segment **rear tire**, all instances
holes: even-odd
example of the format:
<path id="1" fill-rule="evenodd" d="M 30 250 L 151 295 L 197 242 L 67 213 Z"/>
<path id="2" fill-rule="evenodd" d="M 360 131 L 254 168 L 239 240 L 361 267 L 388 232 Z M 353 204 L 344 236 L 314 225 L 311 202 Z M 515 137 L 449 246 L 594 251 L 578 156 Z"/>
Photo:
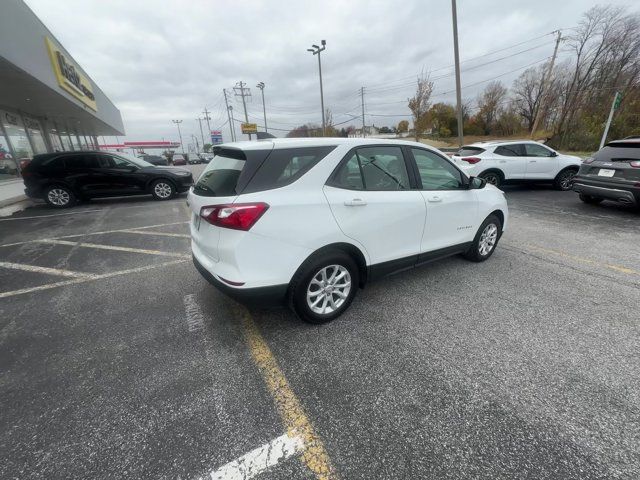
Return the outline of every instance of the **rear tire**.
<path id="1" fill-rule="evenodd" d="M 338 317 L 348 309 L 356 294 L 359 283 L 359 271 L 356 263 L 351 256 L 340 250 L 330 250 L 314 255 L 305 261 L 296 273 L 290 283 L 288 298 L 288 305 L 300 319 L 310 324 L 320 324 L 328 322 Z"/>
<path id="2" fill-rule="evenodd" d="M 558 174 L 554 180 L 554 186 L 557 190 L 566 191 L 571 189 L 573 177 L 576 175 L 577 171 L 576 169 L 565 169 Z"/>
<path id="3" fill-rule="evenodd" d="M 153 196 L 155 200 L 168 200 L 175 196 L 176 192 L 174 185 L 170 182 L 164 179 L 160 179 L 153 182 L 150 188 Z"/>
<path id="4" fill-rule="evenodd" d="M 44 195 L 45 201 L 51 206 L 55 208 L 69 208 L 73 206 L 77 203 L 77 199 L 72 190 L 67 187 L 58 185 L 54 185 L 47 188 Z"/>
<path id="5" fill-rule="evenodd" d="M 497 172 L 493 171 L 488 171 L 490 172 L 486 172 L 479 175 L 480 178 L 484 179 L 487 183 L 499 188 L 503 181 L 501 174 Z"/>
<path id="6" fill-rule="evenodd" d="M 488 259 L 494 252 L 502 233 L 502 224 L 497 216 L 492 214 L 488 216 L 479 228 L 470 248 L 463 256 L 467 259 L 476 262 L 482 262 Z"/>
<path id="7" fill-rule="evenodd" d="M 579 194 L 579 197 L 582 202 L 589 204 L 597 204 L 601 203 L 604 199 L 590 196 L 588 195 L 583 194 Z"/>

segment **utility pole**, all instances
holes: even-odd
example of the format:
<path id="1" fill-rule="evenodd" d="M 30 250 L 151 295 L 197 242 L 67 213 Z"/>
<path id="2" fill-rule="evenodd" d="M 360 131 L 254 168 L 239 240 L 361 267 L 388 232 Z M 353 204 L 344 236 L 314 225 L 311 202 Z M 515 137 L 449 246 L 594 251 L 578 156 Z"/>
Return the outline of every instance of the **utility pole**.
<path id="1" fill-rule="evenodd" d="M 231 123 L 231 127 L 232 139 L 233 141 L 237 141 L 237 135 L 235 129 L 235 120 L 233 114 L 233 106 L 229 106 L 228 109 L 228 113 L 230 117 Z"/>
<path id="2" fill-rule="evenodd" d="M 363 139 L 366 135 L 365 128 L 365 115 L 364 96 L 364 87 L 361 87 L 361 95 L 362 115 L 362 135 Z"/>
<path id="3" fill-rule="evenodd" d="M 312 45 L 313 48 L 307 49 L 307 51 L 312 52 L 313 55 L 318 55 L 319 74 L 320 84 L 321 110 L 322 108 L 322 126 L 323 136 L 326 136 L 326 130 L 325 113 L 323 95 L 322 71 L 321 68 L 321 57 L 320 53 L 326 49 L 326 40 L 321 40 L 322 48 L 317 45 Z"/>
<path id="4" fill-rule="evenodd" d="M 530 137 L 533 138 L 538 127 L 542 115 L 546 113 L 547 104 L 548 102 L 548 85 L 550 81 L 559 46 L 561 39 L 561 30 L 556 30 L 557 35 L 556 42 L 553 54 L 543 81 L 541 92 L 541 101 L 530 133 Z"/>
<path id="5" fill-rule="evenodd" d="M 228 116 L 228 121 L 230 126 L 230 130 L 232 142 L 236 141 L 235 137 L 233 121 L 231 113 L 232 112 L 232 108 L 233 107 L 229 106 L 228 101 L 226 89 L 223 89 L 223 93 Z"/>
<path id="6" fill-rule="evenodd" d="M 456 0 L 452 0 L 452 16 L 453 28 L 454 50 L 456 85 L 457 116 L 458 138 L 459 147 L 462 147 L 464 142 L 463 129 L 462 99 L 461 94 L 460 64 L 459 57 L 458 32 L 457 23 L 457 13 Z"/>
<path id="7" fill-rule="evenodd" d="M 194 141 L 196 145 L 196 153 L 199 153 L 200 149 L 198 140 L 196 136 L 192 134 L 191 136 Z"/>
<path id="8" fill-rule="evenodd" d="M 199 116 L 197 119 L 199 123 L 200 130 L 202 142 L 203 148 L 204 150 L 205 141 L 203 133 L 202 124 L 202 120 Z"/>
<path id="9" fill-rule="evenodd" d="M 599 149 L 602 149 L 605 143 L 615 110 L 617 110 L 621 104 L 622 96 L 619 92 L 616 92 L 612 104 L 608 118 L 602 138 L 600 144 Z"/>
<path id="10" fill-rule="evenodd" d="M 265 132 L 268 132 L 267 127 L 267 123 L 266 110 L 264 96 L 264 89 L 265 85 L 264 82 L 261 82 L 257 84 L 257 88 L 261 89 L 263 108 L 264 120 L 264 124 Z"/>
<path id="11" fill-rule="evenodd" d="M 179 135 L 180 142 L 182 153 L 184 153 L 184 147 L 182 138 L 181 133 L 180 127 L 180 123 L 182 123 L 182 120 L 172 120 L 173 123 L 177 125 L 177 127 Z"/>
<path id="12" fill-rule="evenodd" d="M 245 123 L 249 123 L 245 97 L 251 95 L 249 88 L 245 87 L 246 84 L 241 81 L 235 84 L 239 86 L 234 87 L 234 92 L 236 96 L 241 96 L 243 104 L 245 119 Z M 250 141 L 252 138 L 250 132 L 248 135 Z"/>
<path id="13" fill-rule="evenodd" d="M 211 134 L 211 130 L 210 123 L 211 118 L 209 115 L 210 112 L 208 111 L 206 107 L 205 108 L 203 112 L 204 116 L 204 120 L 206 120 L 208 129 L 209 135 Z"/>

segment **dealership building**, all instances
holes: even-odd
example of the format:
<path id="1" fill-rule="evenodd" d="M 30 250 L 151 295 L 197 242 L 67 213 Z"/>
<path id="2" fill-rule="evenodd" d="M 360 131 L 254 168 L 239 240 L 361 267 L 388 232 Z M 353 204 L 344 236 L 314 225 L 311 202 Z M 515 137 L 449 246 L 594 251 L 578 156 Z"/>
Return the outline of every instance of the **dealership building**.
<path id="1" fill-rule="evenodd" d="M 3 0 L 0 4 L 0 181 L 14 179 L 19 175 L 20 160 L 30 158 L 35 154 L 65 150 L 98 149 L 97 136 L 116 136 L 125 134 L 120 112 L 64 47 L 22 0 Z"/>

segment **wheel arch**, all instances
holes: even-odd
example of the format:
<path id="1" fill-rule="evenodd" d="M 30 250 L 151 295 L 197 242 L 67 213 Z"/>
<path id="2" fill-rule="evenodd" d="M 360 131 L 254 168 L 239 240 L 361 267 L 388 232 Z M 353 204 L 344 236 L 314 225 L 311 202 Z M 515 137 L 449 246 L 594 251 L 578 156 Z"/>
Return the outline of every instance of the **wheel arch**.
<path id="1" fill-rule="evenodd" d="M 341 250 L 350 256 L 356 263 L 358 267 L 359 279 L 359 287 L 363 288 L 367 281 L 368 271 L 366 262 L 366 258 L 362 251 L 355 245 L 345 242 L 336 242 L 324 246 L 316 250 L 307 257 L 300 265 L 292 277 L 293 278 L 297 275 L 301 268 L 306 264 L 309 259 L 326 251 L 333 250 Z"/>
<path id="2" fill-rule="evenodd" d="M 501 225 L 501 232 L 504 231 L 505 217 L 505 215 L 503 211 L 499 209 L 497 209 L 493 211 L 486 217 L 493 215 L 497 216 L 500 221 Z"/>

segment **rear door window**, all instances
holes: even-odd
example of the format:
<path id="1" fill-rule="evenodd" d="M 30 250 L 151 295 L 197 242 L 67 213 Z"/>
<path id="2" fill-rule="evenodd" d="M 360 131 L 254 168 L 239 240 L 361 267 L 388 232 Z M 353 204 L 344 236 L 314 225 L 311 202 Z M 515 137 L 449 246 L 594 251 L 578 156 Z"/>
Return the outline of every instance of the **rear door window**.
<path id="1" fill-rule="evenodd" d="M 506 145 L 498 146 L 494 151 L 495 154 L 503 156 L 512 157 L 525 156 L 525 151 L 523 145 L 519 144 L 512 144 L 510 145 Z"/>
<path id="2" fill-rule="evenodd" d="M 349 159 L 341 165 L 332 178 L 329 184 L 336 187 L 354 190 L 387 191 L 408 190 L 410 187 L 406 164 L 401 147 L 375 146 L 356 149 Z"/>

